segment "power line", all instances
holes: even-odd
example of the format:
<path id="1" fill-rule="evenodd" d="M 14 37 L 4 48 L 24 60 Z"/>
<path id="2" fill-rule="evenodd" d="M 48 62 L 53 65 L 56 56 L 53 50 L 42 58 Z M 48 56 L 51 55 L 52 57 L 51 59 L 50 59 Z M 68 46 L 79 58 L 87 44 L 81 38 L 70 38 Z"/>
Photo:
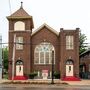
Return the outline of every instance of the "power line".
<path id="1" fill-rule="evenodd" d="M 13 44 L 26 45 L 39 45 L 36 43 L 31 43 L 27 42 L 23 43 L 13 42 L 9 42 L 5 43 L 0 43 L 1 46 L 1 44 L 4 45 L 2 44 L 10 45 L 8 44 Z M 52 45 L 58 46 L 68 46 L 66 44 L 62 44 L 58 43 L 59 44 L 54 44 Z M 88 44 L 84 43 L 83 46 L 83 47 L 87 47 L 90 46 L 90 43 L 86 43 Z M 49 44 L 47 43 L 45 44 L 40 44 L 43 45 L 51 45 L 49 42 Z M 80 48 L 80 45 L 79 46 Z M 81 46 L 82 46 L 82 45 L 81 44 Z"/>
<path id="2" fill-rule="evenodd" d="M 9 8 L 10 14 L 10 16 L 12 12 L 11 11 L 11 4 L 10 0 L 8 0 L 9 4 Z"/>

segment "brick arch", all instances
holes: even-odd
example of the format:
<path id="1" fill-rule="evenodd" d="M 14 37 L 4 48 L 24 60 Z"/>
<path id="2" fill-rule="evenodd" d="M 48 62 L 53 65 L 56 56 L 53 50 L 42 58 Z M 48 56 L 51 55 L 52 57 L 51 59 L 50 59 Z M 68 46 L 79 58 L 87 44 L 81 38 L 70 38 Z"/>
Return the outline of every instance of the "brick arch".
<path id="1" fill-rule="evenodd" d="M 73 65 L 74 63 L 75 62 L 71 59 L 69 59 L 66 61 L 66 65 L 71 65 L 69 64 Z"/>
<path id="2" fill-rule="evenodd" d="M 23 61 L 21 60 L 17 60 L 16 63 L 16 65 L 23 65 Z"/>

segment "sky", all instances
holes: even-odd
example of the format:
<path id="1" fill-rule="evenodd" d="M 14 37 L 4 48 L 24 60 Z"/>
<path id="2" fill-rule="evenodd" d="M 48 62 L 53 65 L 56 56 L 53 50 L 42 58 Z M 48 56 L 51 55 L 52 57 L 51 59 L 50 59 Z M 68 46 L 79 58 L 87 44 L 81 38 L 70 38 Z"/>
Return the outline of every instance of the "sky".
<path id="1" fill-rule="evenodd" d="M 33 16 L 34 26 L 34 27 L 33 31 L 37 29 L 39 27 L 44 23 L 46 23 L 51 27 L 57 31 L 59 32 L 60 30 L 60 28 L 69 29 L 73 29 L 80 28 L 81 32 L 81 33 L 85 34 L 87 38 L 86 42 L 89 43 L 90 43 L 90 33 L 89 35 L 90 29 L 90 0 L 4 0 L 0 0 L 0 33 L 2 36 L 3 43 L 7 43 L 8 41 L 8 19 L 7 21 L 6 17 L 13 13 L 20 8 L 21 4 L 21 1 L 23 2 L 23 8 L 27 11 L 29 15 Z"/>

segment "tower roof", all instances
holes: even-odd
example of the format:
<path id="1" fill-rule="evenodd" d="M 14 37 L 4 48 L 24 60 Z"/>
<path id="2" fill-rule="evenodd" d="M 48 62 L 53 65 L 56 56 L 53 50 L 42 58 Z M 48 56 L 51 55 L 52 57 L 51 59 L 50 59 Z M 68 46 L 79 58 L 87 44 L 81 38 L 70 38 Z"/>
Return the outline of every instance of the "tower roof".
<path id="1" fill-rule="evenodd" d="M 34 28 L 33 19 L 33 17 L 26 12 L 23 8 L 23 2 L 21 2 L 21 5 L 19 9 L 15 12 L 6 18 L 9 20 L 14 19 L 12 20 L 16 19 L 21 20 L 22 19 L 26 19 L 31 20 L 32 28 Z"/>
<path id="2" fill-rule="evenodd" d="M 15 12 L 6 18 L 10 19 L 14 19 L 15 17 L 15 19 L 26 18 L 32 18 L 32 16 L 30 16 L 23 8 L 23 7 L 22 3 L 24 2 L 21 2 L 21 6 L 20 9 L 19 9 Z"/>

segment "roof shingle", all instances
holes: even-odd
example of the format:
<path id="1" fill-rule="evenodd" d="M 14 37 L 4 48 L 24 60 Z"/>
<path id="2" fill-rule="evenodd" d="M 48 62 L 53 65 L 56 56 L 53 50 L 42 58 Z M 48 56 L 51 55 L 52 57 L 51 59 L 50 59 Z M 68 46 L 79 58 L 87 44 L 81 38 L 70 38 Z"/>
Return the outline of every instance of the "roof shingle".
<path id="1" fill-rule="evenodd" d="M 7 17 L 8 19 L 11 18 L 32 18 L 32 16 L 31 16 L 22 8 L 19 9 L 14 13 Z"/>

